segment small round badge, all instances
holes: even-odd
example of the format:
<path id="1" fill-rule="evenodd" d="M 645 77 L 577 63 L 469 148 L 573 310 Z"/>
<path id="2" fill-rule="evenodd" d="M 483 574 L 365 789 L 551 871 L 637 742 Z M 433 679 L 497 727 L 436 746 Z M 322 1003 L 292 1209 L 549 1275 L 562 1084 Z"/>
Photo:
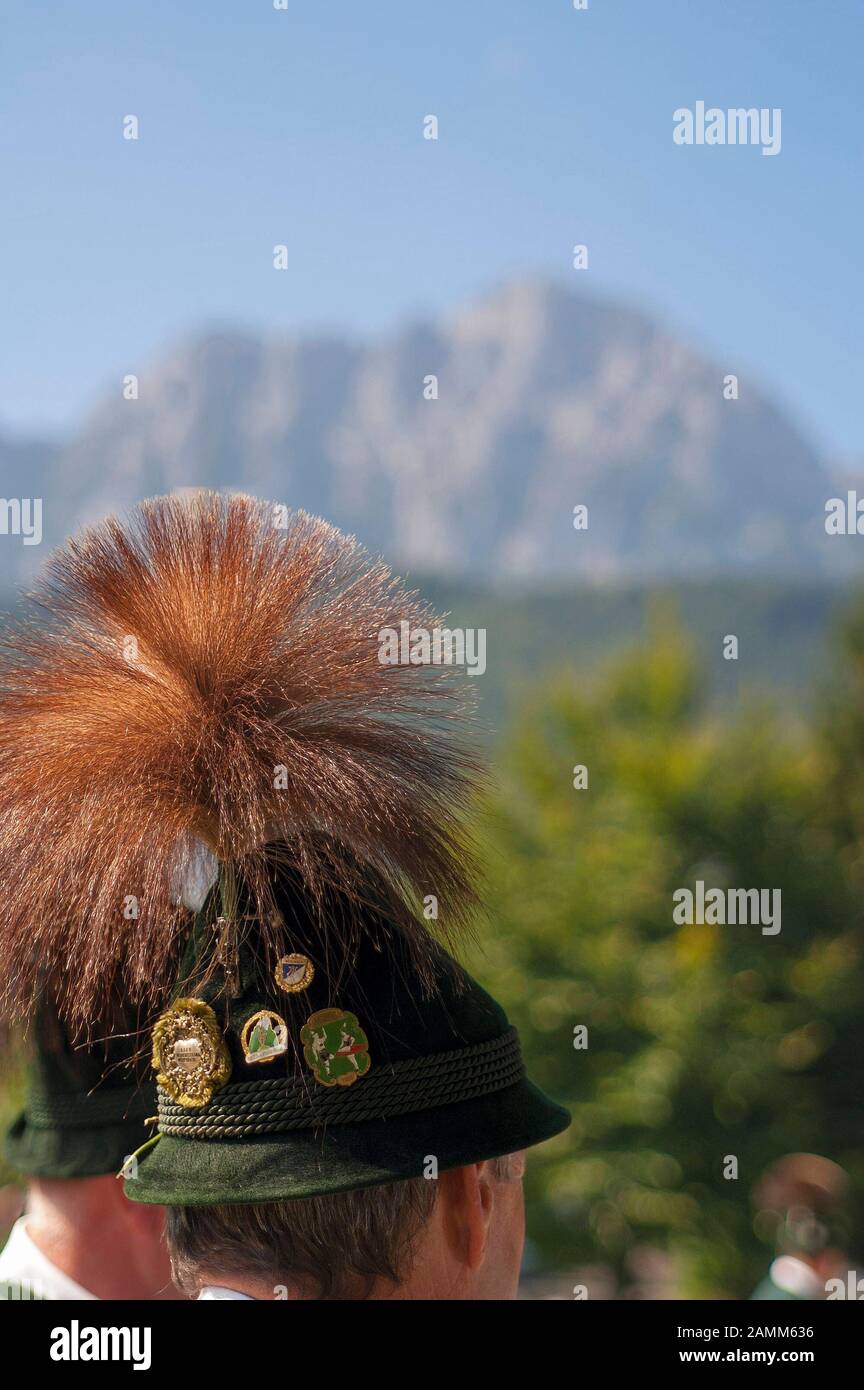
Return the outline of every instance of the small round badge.
<path id="1" fill-rule="evenodd" d="M 367 1073 L 371 1065 L 368 1040 L 355 1014 L 336 1008 L 328 1008 L 314 1013 L 301 1030 L 301 1039 L 304 1045 L 304 1057 L 317 1081 L 326 1086 L 348 1086 Z"/>
<path id="2" fill-rule="evenodd" d="M 275 968 L 275 980 L 278 987 L 286 993 L 297 993 L 306 989 L 311 983 L 315 973 L 314 967 L 311 961 L 307 956 L 297 953 L 291 953 L 280 958 Z"/>
<path id="3" fill-rule="evenodd" d="M 258 1063 L 269 1062 L 286 1053 L 288 1045 L 288 1029 L 283 1019 L 272 1011 L 264 1010 L 256 1013 L 247 1021 L 242 1030 L 241 1041 L 245 1059 L 249 1063 Z"/>
<path id="4" fill-rule="evenodd" d="M 157 1020 L 153 1032 L 153 1067 L 157 1074 L 157 1083 L 176 1103 L 189 1108 L 199 1108 L 208 1104 L 214 1092 L 227 1082 L 231 1073 L 231 1062 L 213 1010 L 203 1001 L 192 998 L 180 998 Z"/>

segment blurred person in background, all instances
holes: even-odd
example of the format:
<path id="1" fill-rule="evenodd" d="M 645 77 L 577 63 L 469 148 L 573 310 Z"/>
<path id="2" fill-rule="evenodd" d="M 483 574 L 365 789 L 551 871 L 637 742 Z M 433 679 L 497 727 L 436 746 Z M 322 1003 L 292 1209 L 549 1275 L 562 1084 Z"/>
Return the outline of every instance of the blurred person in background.
<path id="1" fill-rule="evenodd" d="M 835 1163 L 819 1155 L 798 1153 L 785 1156 L 769 1167 L 754 1188 L 753 1198 L 758 1224 L 764 1228 L 773 1221 L 776 1255 L 766 1275 L 751 1295 L 753 1300 L 818 1300 L 826 1298 L 828 1280 L 844 1277 L 850 1260 L 833 1242 L 835 1225 L 848 1196 L 849 1184 L 845 1172 Z"/>

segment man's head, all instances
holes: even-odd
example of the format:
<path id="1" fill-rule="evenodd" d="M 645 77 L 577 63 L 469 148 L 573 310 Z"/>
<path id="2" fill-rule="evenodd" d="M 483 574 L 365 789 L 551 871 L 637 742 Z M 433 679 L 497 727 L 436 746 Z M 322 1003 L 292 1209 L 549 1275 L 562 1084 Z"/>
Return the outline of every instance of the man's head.
<path id="1" fill-rule="evenodd" d="M 160 1142 L 141 1144 L 141 1162 L 127 1170 L 127 1196 L 142 1203 L 213 1211 L 239 1203 L 275 1209 L 294 1203 L 381 1205 L 367 1190 L 435 1180 L 438 1197 L 412 1238 L 424 1247 L 413 1267 L 436 1285 L 479 1295 L 513 1285 L 521 1237 L 521 1208 L 500 1176 L 498 1160 L 560 1134 L 570 1117 L 527 1078 L 517 1033 L 501 1008 L 449 955 L 478 907 L 472 825 L 484 776 L 465 714 L 471 682 L 437 651 L 443 622 L 374 557 L 321 520 L 247 497 L 208 494 L 153 499 L 73 540 L 53 557 L 40 592 L 47 619 L 25 619 L 0 652 L 0 878 L 5 883 L 0 943 L 0 1010 L 15 1020 L 29 1017 L 48 977 L 62 1021 L 95 1037 L 110 1033 L 111 1002 L 120 999 L 151 1027 Z M 371 1272 L 393 1284 L 391 1259 Z M 408 652 L 398 634 L 420 633 Z"/>
<path id="2" fill-rule="evenodd" d="M 155 1110 L 156 1092 L 152 1078 L 144 1075 L 135 1058 L 142 1050 L 134 1018 L 116 1007 L 98 1038 L 64 1024 L 52 999 L 45 992 L 32 1018 L 28 1032 L 21 1031 L 21 1049 L 26 1058 L 26 1093 L 24 1106 L 2 1139 L 3 1153 L 11 1168 L 29 1179 L 84 1179 L 117 1174 L 126 1159 L 147 1136 L 143 1121 Z"/>
<path id="3" fill-rule="evenodd" d="M 341 1197 L 373 1190 L 418 1181 L 425 1191 L 450 1170 L 467 1169 L 538 1144 L 565 1130 L 570 1117 L 527 1078 L 517 1034 L 500 1005 L 441 948 L 429 943 L 427 983 L 417 978 L 410 949 L 383 909 L 367 906 L 357 917 L 356 938 L 351 951 L 329 950 L 300 875 L 286 869 L 274 875 L 274 890 L 290 931 L 292 948 L 310 961 L 308 984 L 293 995 L 282 991 L 279 972 L 267 961 L 256 921 L 246 921 L 232 967 L 203 970 L 199 963 L 213 930 L 213 902 L 202 908 L 182 969 L 182 991 L 156 1023 L 153 1033 L 158 1089 L 159 1141 L 145 1153 L 126 1187 L 131 1199 L 180 1209 L 290 1203 Z M 178 1049 L 194 1038 L 199 1042 L 201 1064 L 191 1077 L 178 1063 Z M 255 1022 L 266 1014 L 279 1034 L 274 1046 L 255 1047 Z M 340 922 L 345 903 L 333 896 L 325 905 L 328 921 Z"/>
<path id="4" fill-rule="evenodd" d="M 56 1267 L 100 1298 L 128 1299 L 173 1297 L 164 1238 L 164 1210 L 158 1207 L 143 1210 L 127 1199 L 116 1175 L 146 1134 L 143 1119 L 155 1109 L 155 1085 L 139 1079 L 133 1059 L 140 1046 L 130 1023 L 117 1011 L 112 1021 L 119 1035 L 111 1040 L 89 1040 L 63 1025 L 48 997 L 43 999 L 26 1038 L 28 1060 L 26 1103 L 3 1138 L 3 1151 L 9 1163 L 27 1184 L 27 1234 Z"/>
<path id="5" fill-rule="evenodd" d="M 523 1176 L 524 1160 L 522 1153 L 450 1169 L 436 1178 L 421 1178 L 301 1200 L 245 1205 L 173 1208 L 169 1210 L 168 1237 L 176 1283 L 193 1298 L 205 1285 L 221 1285 L 259 1299 L 365 1299 L 504 1300 L 515 1297 L 524 1238 Z"/>

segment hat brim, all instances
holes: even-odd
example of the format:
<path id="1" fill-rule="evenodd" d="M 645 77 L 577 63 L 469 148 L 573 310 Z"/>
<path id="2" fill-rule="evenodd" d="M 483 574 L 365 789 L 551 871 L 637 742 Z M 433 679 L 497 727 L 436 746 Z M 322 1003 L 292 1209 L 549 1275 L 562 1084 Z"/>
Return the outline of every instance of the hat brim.
<path id="1" fill-rule="evenodd" d="M 8 1129 L 3 1141 L 4 1157 L 14 1170 L 27 1177 L 52 1178 L 79 1178 L 118 1174 L 126 1158 L 145 1141 L 147 1133 L 141 1120 L 91 1130 L 81 1129 L 54 1129 L 34 1126 L 28 1119 L 26 1112 L 22 1112 Z"/>
<path id="2" fill-rule="evenodd" d="M 295 1199 L 357 1189 L 423 1176 L 433 1155 L 439 1171 L 517 1152 L 556 1136 L 570 1125 L 570 1115 L 527 1079 L 494 1094 L 389 1119 L 238 1140 L 202 1141 L 163 1137 L 139 1162 L 136 1176 L 126 1180 L 126 1196 L 139 1202 L 183 1206 L 252 1203 Z"/>

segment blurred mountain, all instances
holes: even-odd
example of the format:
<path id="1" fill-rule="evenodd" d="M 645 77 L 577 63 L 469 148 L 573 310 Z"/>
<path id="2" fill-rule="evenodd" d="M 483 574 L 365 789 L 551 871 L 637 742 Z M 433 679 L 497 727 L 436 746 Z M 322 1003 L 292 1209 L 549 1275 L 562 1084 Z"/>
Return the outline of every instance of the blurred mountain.
<path id="1" fill-rule="evenodd" d="M 53 482 L 55 462 L 61 452 L 60 446 L 46 441 L 20 439 L 0 433 L 0 477 L 3 483 L 0 489 L 5 497 L 44 497 L 48 488 Z"/>
<path id="2" fill-rule="evenodd" d="M 834 571 L 856 543 L 824 535 L 824 508 L 832 483 L 811 443 L 747 375 L 740 374 L 739 400 L 724 400 L 723 381 L 737 364 L 711 361 L 646 314 L 550 284 L 520 280 L 441 322 L 415 323 L 378 342 L 358 343 L 334 337 L 275 341 L 218 330 L 188 341 L 140 372 L 138 400 L 124 400 L 120 384 L 64 448 L 0 441 L 3 495 L 44 496 L 45 544 L 57 542 L 75 526 L 154 493 L 190 486 L 235 487 L 325 515 L 403 568 L 475 579 L 622 581 L 717 574 L 798 575 Z M 26 571 L 47 547 L 11 547 L 0 545 L 0 563 Z M 573 508 L 588 506 L 588 530 L 573 529 Z M 424 381 L 437 377 L 437 399 L 425 399 Z"/>

